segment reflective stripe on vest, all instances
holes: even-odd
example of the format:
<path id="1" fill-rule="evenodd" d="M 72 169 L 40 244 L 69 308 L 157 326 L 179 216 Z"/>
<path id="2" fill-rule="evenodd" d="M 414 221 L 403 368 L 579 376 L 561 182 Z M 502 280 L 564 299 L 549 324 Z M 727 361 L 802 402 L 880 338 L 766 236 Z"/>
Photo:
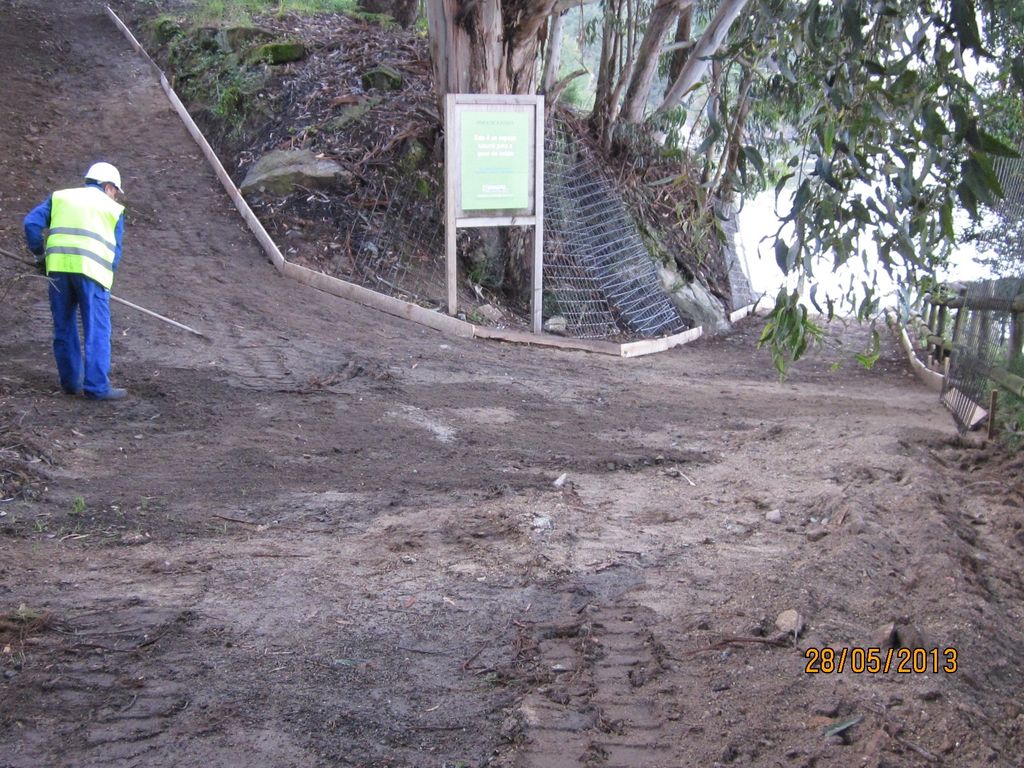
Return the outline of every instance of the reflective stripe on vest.
<path id="1" fill-rule="evenodd" d="M 98 188 L 84 187 L 54 192 L 51 197 L 50 223 L 45 252 L 47 272 L 66 272 L 87 275 L 109 291 L 113 282 L 113 267 L 116 245 L 116 226 L 124 208 Z"/>

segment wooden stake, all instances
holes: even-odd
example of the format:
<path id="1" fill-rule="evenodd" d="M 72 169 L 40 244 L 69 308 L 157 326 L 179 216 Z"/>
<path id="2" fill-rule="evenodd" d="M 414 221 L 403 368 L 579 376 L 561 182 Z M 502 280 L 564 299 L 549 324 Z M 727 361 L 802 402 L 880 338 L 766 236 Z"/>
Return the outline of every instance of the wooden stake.
<path id="1" fill-rule="evenodd" d="M 989 440 L 994 439 L 996 432 L 996 416 L 998 396 L 998 389 L 992 389 L 990 392 L 990 406 L 988 416 L 988 427 L 987 436 Z"/>

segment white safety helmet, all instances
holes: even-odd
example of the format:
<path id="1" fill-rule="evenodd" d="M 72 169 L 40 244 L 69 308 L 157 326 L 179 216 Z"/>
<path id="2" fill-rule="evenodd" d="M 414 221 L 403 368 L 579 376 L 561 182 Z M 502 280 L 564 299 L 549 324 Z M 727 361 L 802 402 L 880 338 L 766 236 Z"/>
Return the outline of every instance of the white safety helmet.
<path id="1" fill-rule="evenodd" d="M 116 167 L 109 163 L 105 162 L 99 162 L 92 164 L 85 175 L 85 179 L 91 181 L 97 182 L 101 184 L 106 183 L 112 183 L 123 195 L 123 190 L 121 186 L 121 177 L 119 172 Z"/>

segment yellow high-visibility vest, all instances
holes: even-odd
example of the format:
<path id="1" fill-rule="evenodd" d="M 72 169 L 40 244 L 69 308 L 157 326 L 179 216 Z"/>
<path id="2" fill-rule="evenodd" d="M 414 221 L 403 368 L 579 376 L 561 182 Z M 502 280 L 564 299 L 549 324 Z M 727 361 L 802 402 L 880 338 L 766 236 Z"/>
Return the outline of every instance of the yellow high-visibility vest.
<path id="1" fill-rule="evenodd" d="M 113 266 L 116 244 L 116 225 L 125 208 L 105 194 L 101 189 L 92 186 L 55 191 L 51 197 L 50 225 L 45 250 L 47 272 L 65 272 L 87 275 L 109 291 L 113 282 Z"/>

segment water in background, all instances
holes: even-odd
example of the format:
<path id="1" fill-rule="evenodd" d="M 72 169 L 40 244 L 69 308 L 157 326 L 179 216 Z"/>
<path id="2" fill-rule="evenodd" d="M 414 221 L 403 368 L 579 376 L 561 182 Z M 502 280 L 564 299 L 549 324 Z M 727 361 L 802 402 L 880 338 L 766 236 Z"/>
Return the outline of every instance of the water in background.
<path id="1" fill-rule="evenodd" d="M 764 301 L 771 303 L 782 285 L 795 286 L 795 280 L 785 277 L 776 262 L 774 252 L 774 236 L 779 226 L 779 217 L 774 208 L 775 192 L 768 191 L 746 201 L 739 215 L 739 229 L 737 237 L 738 256 L 744 261 L 753 291 L 757 294 L 766 294 Z M 851 279 L 857 287 L 863 282 L 871 283 L 872 274 L 877 273 L 878 292 L 883 306 L 895 306 L 897 297 L 895 284 L 877 264 L 877 256 L 869 254 L 866 265 L 858 259 L 850 260 L 835 272 L 828 260 L 815 264 L 815 278 L 819 285 L 816 296 L 819 305 L 824 309 L 826 294 L 837 301 L 849 291 Z M 977 251 L 969 244 L 961 246 L 952 256 L 950 267 L 939 274 L 940 279 L 947 281 L 967 281 L 991 277 L 989 270 L 977 261 Z M 851 310 L 837 306 L 836 313 L 845 315 Z M 805 297 L 805 303 L 814 311 Z"/>

